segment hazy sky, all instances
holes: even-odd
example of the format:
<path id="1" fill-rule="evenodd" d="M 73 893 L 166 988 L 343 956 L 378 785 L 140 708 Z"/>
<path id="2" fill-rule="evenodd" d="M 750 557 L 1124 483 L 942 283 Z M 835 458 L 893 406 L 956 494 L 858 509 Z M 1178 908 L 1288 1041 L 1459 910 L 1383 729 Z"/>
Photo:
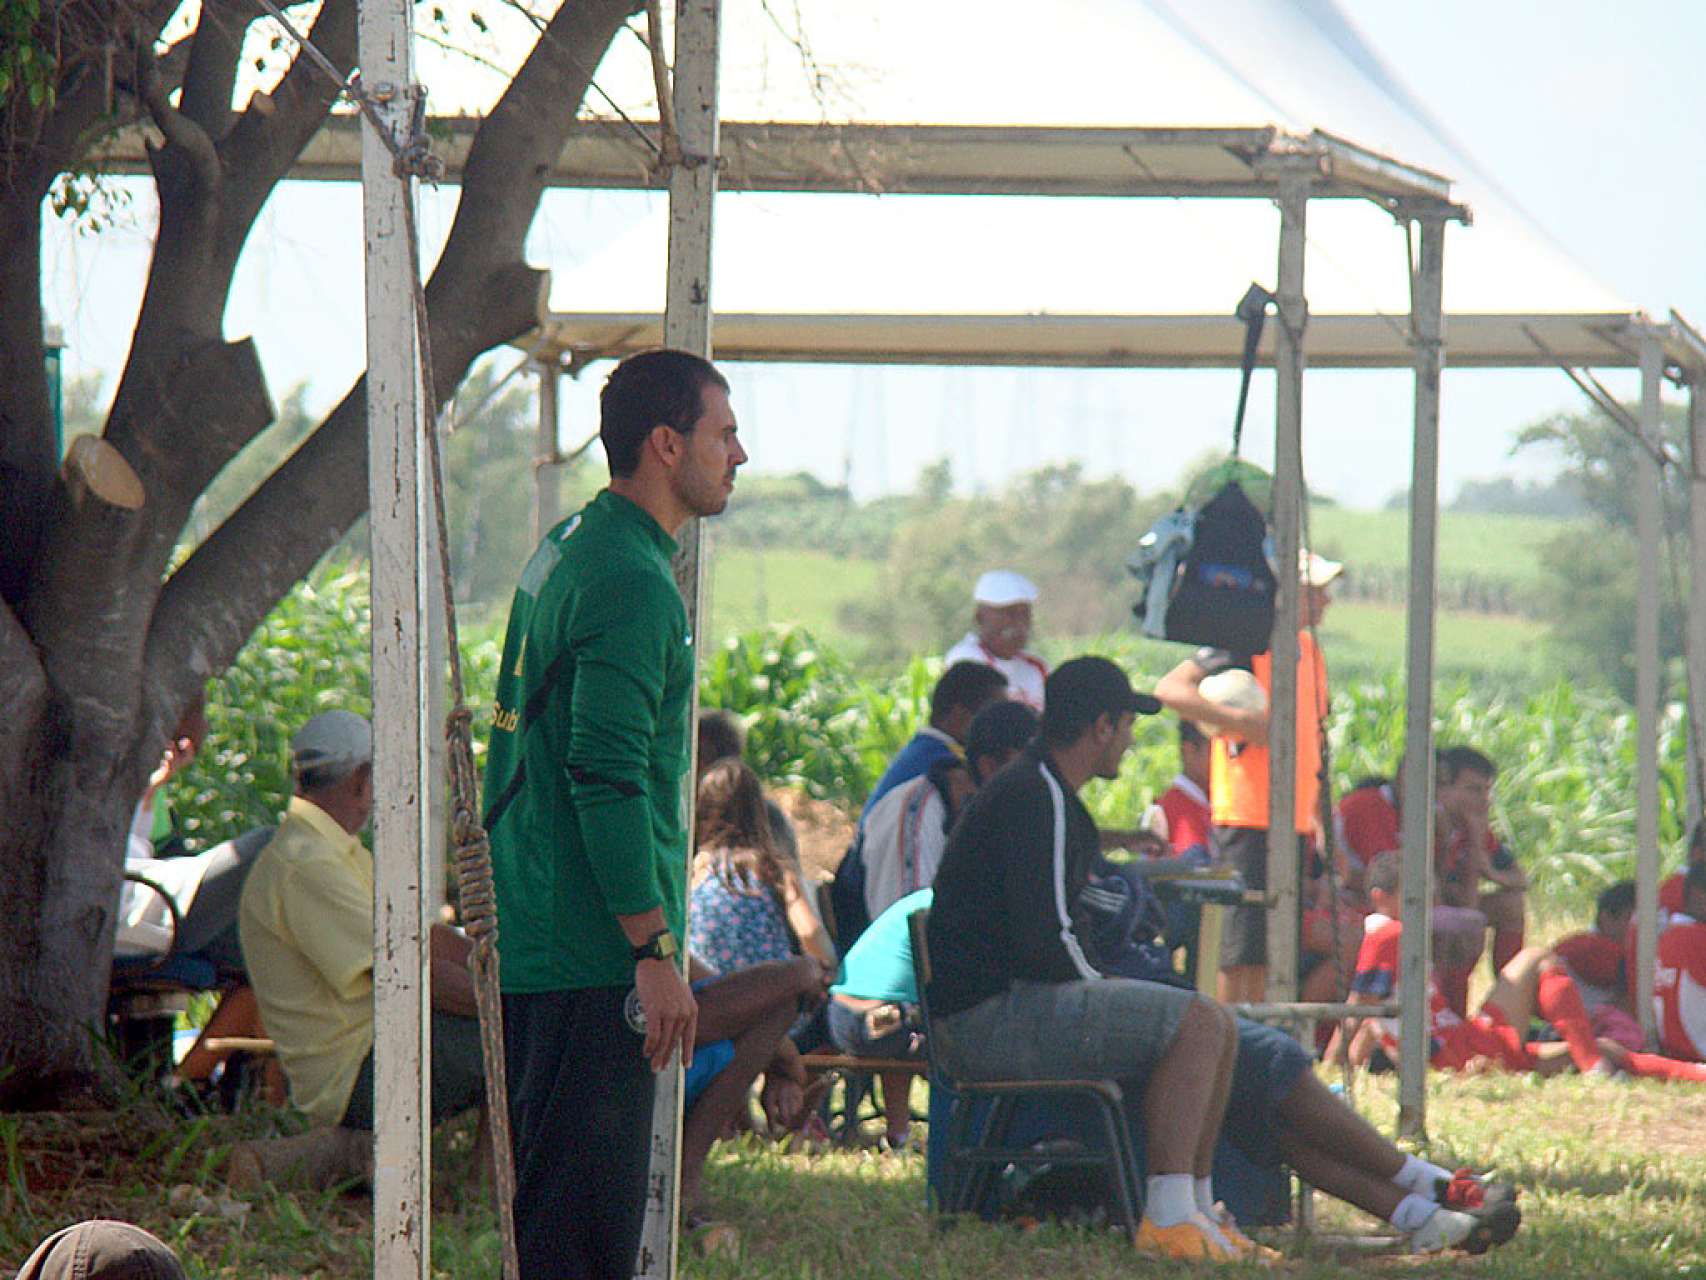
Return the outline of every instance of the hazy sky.
<path id="1" fill-rule="evenodd" d="M 1547 2 L 1345 0 L 1343 7 L 1381 56 L 1498 186 L 1580 264 L 1634 305 L 1706 321 L 1706 244 L 1697 232 L 1706 183 L 1695 134 L 1706 113 L 1706 87 L 1695 63 L 1706 42 L 1706 6 L 1678 0 L 1551 0 Z M 849 477 L 862 495 L 909 486 L 924 462 L 950 455 L 962 483 L 986 488 L 1047 461 L 1077 458 L 1095 472 L 1120 472 L 1145 489 L 1171 483 L 1185 464 L 1225 444 L 1235 393 L 1235 376 L 1224 373 L 772 368 L 733 369 L 738 409 L 756 467 Z M 276 395 L 305 380 L 315 406 L 334 402 L 362 365 L 359 192 L 330 184 L 286 184 L 254 233 L 232 302 L 227 332 L 255 334 Z M 1373 505 L 1407 483 L 1411 380 L 1404 374 L 1322 371 L 1311 373 L 1305 395 L 1306 466 L 1313 486 L 1356 505 Z M 68 371 L 116 374 L 143 283 L 152 200 L 147 184 L 137 182 L 118 229 L 90 238 L 50 225 L 47 306 L 69 339 Z M 1465 479 L 1507 471 L 1544 476 L 1552 460 L 1507 457 L 1511 432 L 1550 411 L 1579 409 L 1580 397 L 1559 373 L 1456 371 L 1446 379 L 1442 465 L 1447 496 Z M 658 196 L 550 192 L 534 229 L 529 256 L 563 279 L 664 204 Z M 1260 462 L 1271 452 L 1272 379 L 1259 373 L 1251 403 L 1248 452 Z M 593 425 L 597 368 L 565 394 L 564 440 L 579 440 Z M 425 197 L 422 222 L 429 239 L 444 234 L 454 207 L 454 189 Z M 1005 269 L 999 253 L 982 265 L 997 291 Z M 1632 396 L 1632 377 L 1608 373 L 1613 390 Z M 1330 240 L 1323 235 L 1315 270 L 1332 266 Z M 747 197 L 774 211 L 788 208 L 788 197 Z M 1356 139 L 1355 121 L 1329 126 Z M 826 262 L 846 246 L 825 245 Z"/>

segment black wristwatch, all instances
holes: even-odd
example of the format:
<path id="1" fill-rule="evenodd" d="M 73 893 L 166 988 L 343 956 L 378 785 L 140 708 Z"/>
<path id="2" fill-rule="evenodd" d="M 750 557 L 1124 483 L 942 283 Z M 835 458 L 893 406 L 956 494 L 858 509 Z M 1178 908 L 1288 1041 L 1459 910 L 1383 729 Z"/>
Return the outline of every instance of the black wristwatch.
<path id="1" fill-rule="evenodd" d="M 670 959 L 678 954 L 678 947 L 673 935 L 668 929 L 662 929 L 650 936 L 645 943 L 632 947 L 632 957 L 635 963 L 650 959 Z"/>

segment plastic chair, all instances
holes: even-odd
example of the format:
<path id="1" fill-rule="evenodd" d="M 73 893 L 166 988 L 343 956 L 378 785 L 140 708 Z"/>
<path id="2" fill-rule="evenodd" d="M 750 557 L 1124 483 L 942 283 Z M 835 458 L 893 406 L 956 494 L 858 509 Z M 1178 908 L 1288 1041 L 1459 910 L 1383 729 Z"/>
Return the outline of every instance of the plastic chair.
<path id="1" fill-rule="evenodd" d="M 912 956 L 931 1078 L 955 1092 L 946 1138 L 948 1151 L 942 1211 L 951 1214 L 977 1211 L 984 1201 L 992 1174 L 1007 1167 L 1026 1168 L 1067 1165 L 1102 1166 L 1106 1171 L 1121 1225 L 1129 1237 L 1135 1237 L 1139 1215 L 1134 1173 L 1133 1148 L 1119 1084 L 1112 1080 L 1061 1079 L 964 1081 L 953 1078 L 940 1061 L 931 1024 L 928 990 L 932 972 L 927 940 L 928 910 L 921 910 L 908 917 Z M 1008 1135 L 1022 1100 L 1073 1097 L 1089 1102 L 1102 1127 L 1106 1147 L 1097 1151 L 1067 1152 L 1008 1146 Z M 987 1115 L 979 1128 L 976 1115 L 979 1102 L 987 1102 Z"/>

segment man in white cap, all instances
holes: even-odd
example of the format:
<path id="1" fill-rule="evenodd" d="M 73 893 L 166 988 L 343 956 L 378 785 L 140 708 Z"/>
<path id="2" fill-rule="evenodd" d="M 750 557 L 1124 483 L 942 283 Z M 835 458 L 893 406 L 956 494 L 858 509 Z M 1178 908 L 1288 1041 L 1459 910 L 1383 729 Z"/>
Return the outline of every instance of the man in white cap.
<path id="1" fill-rule="evenodd" d="M 1183 718 L 1213 729 L 1210 770 L 1213 835 L 1211 851 L 1218 863 L 1239 869 L 1250 889 L 1267 888 L 1270 816 L 1268 809 L 1269 764 L 1267 703 L 1272 691 L 1271 653 L 1237 654 L 1207 646 L 1169 672 L 1155 687 L 1155 697 Z M 1299 560 L 1300 608 L 1296 703 L 1296 801 L 1293 828 L 1302 858 L 1317 828 L 1322 726 L 1328 703 L 1326 666 L 1312 634 L 1331 600 L 1330 585 L 1344 571 L 1341 564 L 1305 550 Z M 1229 911 L 1223 935 L 1217 995 L 1225 1002 L 1259 1002 L 1265 998 L 1267 969 L 1266 908 L 1242 907 Z M 1260 709 L 1209 700 L 1200 689 L 1207 677 L 1236 667 L 1251 672 L 1265 696 Z"/>
<path id="2" fill-rule="evenodd" d="M 373 1127 L 373 940 L 374 874 L 372 853 L 358 839 L 373 811 L 372 732 L 367 720 L 349 711 L 328 711 L 314 717 L 291 740 L 295 792 L 274 837 L 257 858 L 245 884 L 239 910 L 240 939 L 264 1025 L 275 1042 L 295 1106 L 317 1124 L 339 1126 L 346 1140 L 342 1174 L 359 1167 Z M 433 925 L 430 938 L 432 1026 L 432 1114 L 436 1121 L 483 1102 L 483 1069 L 467 938 L 443 925 Z"/>
<path id="3" fill-rule="evenodd" d="M 948 652 L 944 661 L 947 667 L 963 661 L 979 662 L 1001 671 L 1008 679 L 1009 696 L 1041 712 L 1044 704 L 1044 685 L 1049 669 L 1039 657 L 1025 650 L 1032 628 L 1032 607 L 1039 594 L 1034 583 L 1015 571 L 1003 569 L 982 573 L 974 588 L 975 628 Z"/>

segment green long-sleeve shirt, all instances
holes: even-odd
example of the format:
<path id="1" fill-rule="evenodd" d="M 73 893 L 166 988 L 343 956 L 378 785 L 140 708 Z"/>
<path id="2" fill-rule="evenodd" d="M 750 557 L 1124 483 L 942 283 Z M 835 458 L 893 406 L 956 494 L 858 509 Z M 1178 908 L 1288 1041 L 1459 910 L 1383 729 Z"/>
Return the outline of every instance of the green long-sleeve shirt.
<path id="1" fill-rule="evenodd" d="M 524 569 L 512 605 L 493 712 L 485 792 L 499 920 L 502 988 L 521 993 L 626 985 L 634 977 L 631 949 L 615 918 L 661 907 L 678 940 L 683 937 L 686 858 L 682 781 L 688 767 L 693 654 L 686 613 L 669 566 L 676 544 L 643 508 L 606 490 L 547 535 Z"/>

